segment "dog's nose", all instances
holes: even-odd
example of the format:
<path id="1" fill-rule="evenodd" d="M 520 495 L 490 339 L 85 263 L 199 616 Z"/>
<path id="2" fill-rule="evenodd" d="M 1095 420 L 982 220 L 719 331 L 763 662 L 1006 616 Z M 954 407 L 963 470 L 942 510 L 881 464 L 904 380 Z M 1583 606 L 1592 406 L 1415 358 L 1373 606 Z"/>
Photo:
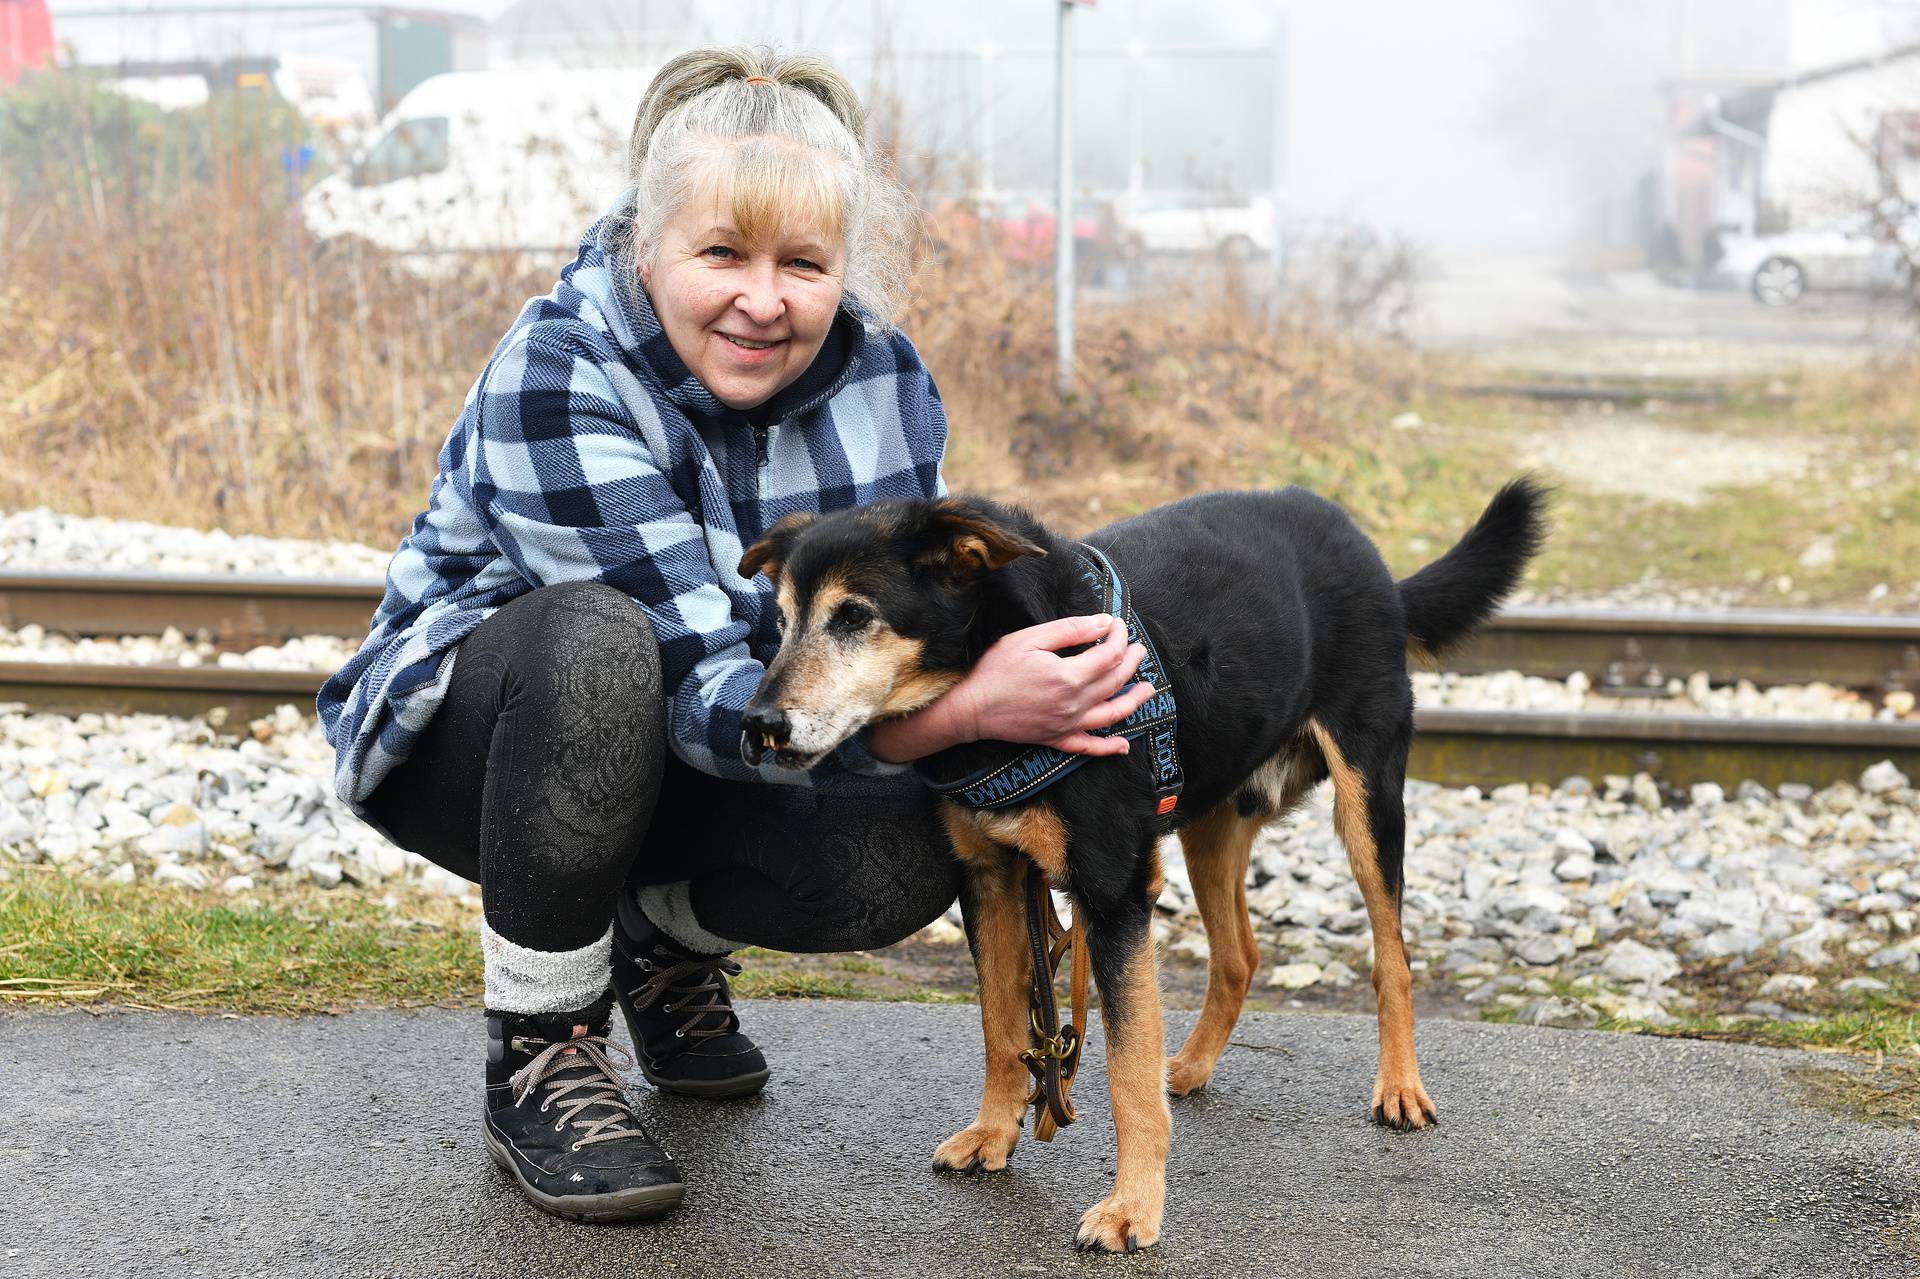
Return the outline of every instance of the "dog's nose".
<path id="1" fill-rule="evenodd" d="M 779 707 L 750 705 L 744 713 L 742 723 L 747 735 L 758 742 L 780 747 L 787 742 L 791 729 L 787 714 Z"/>

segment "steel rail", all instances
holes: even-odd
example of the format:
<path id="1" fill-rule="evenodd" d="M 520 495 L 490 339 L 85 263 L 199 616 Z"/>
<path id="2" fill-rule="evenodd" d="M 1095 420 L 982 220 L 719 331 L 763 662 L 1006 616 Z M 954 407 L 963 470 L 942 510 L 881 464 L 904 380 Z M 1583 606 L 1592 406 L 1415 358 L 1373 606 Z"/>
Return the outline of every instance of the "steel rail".
<path id="1" fill-rule="evenodd" d="M 85 636 L 158 635 L 173 627 L 189 635 L 205 630 L 221 648 L 236 649 L 283 642 L 298 635 L 364 636 L 384 588 L 379 581 L 248 576 L 96 574 L 12 571 L 0 574 L 0 625 L 17 630 L 32 623 L 48 631 Z"/>
<path id="2" fill-rule="evenodd" d="M 1877 721 L 1809 722 L 1634 713 L 1635 699 L 1622 697 L 1619 713 L 1502 712 L 1439 707 L 1420 711 L 1412 774 L 1457 785 L 1648 771 L 1678 787 L 1697 781 L 1825 782 L 1890 757 L 1911 776 L 1920 776 L 1920 725 Z M 1558 679 L 1580 670 L 1629 690 L 1703 670 L 1716 685 L 1747 677 L 1761 684 L 1823 682 L 1858 688 L 1920 688 L 1920 617 L 1747 611 L 1677 613 L 1533 606 L 1505 609 L 1444 665 L 1464 673 L 1514 670 Z M 245 648 L 307 634 L 362 636 L 383 589 L 377 581 L 13 572 L 0 575 L 0 625 L 87 635 L 156 635 L 170 627 L 209 634 L 223 648 Z M 142 712 L 192 716 L 223 707 L 230 723 L 252 719 L 288 702 L 307 710 L 325 673 L 0 661 L 0 701 L 59 713 Z"/>
<path id="3" fill-rule="evenodd" d="M 1749 678 L 1760 684 L 1827 683 L 1847 687 L 1920 689 L 1920 616 L 1746 610 L 1706 612 L 1598 611 L 1553 605 L 1506 608 L 1445 662 L 1445 669 L 1465 673 L 1507 671 L 1558 679 L 1584 671 L 1599 683 L 1612 676 L 1624 687 L 1704 670 L 1716 685 Z M 363 637 L 383 591 L 380 582 L 287 578 L 84 574 L 18 571 L 0 574 L 0 626 L 16 629 L 31 624 L 56 632 L 80 635 L 159 635 L 171 626 L 189 634 L 204 631 L 223 649 L 242 649 L 310 634 Z"/>
<path id="4" fill-rule="evenodd" d="M 1669 715 L 1486 711 L 1436 707 L 1418 711 L 1410 776 L 1452 785 L 1495 785 L 1512 781 L 1553 783 L 1576 774 L 1592 778 L 1645 771 L 1675 787 L 1711 780 L 1729 788 L 1748 778 L 1772 787 L 1792 780 L 1816 785 L 1855 777 L 1873 763 L 1888 758 L 1910 776 L 1920 776 L 1920 724 L 1877 721 L 1784 721 Z M 324 675 L 313 672 L 0 661 L 0 702 L 54 713 L 148 713 L 193 717 L 224 709 L 223 726 L 235 728 L 286 703 L 309 711 Z"/>

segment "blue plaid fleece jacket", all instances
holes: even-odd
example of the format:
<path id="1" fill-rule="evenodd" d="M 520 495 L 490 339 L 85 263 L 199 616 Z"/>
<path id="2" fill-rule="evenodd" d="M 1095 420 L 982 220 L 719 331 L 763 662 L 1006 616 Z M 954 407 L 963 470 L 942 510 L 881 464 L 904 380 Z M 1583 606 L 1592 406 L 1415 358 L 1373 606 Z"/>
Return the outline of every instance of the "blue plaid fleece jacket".
<path id="1" fill-rule="evenodd" d="M 883 498 L 944 496 L 940 467 L 948 428 L 935 386 L 907 339 L 868 330 L 854 306 L 844 304 L 813 367 L 769 402 L 763 429 L 718 402 L 678 359 L 630 271 L 600 243 L 604 223 L 590 230 L 551 294 L 529 301 L 472 388 L 441 451 L 429 501 L 389 565 L 385 594 L 362 648 L 321 688 L 317 710 L 336 755 L 335 791 L 357 813 L 381 779 L 408 754 L 446 693 L 460 642 L 499 607 L 542 584 L 597 579 L 624 591 L 642 608 L 660 642 L 671 749 L 689 765 L 718 776 L 823 786 L 839 775 L 901 771 L 874 758 L 859 735 L 810 772 L 749 767 L 740 756 L 740 716 L 778 645 L 770 583 L 736 572 L 743 550 L 783 515 L 849 508 Z"/>

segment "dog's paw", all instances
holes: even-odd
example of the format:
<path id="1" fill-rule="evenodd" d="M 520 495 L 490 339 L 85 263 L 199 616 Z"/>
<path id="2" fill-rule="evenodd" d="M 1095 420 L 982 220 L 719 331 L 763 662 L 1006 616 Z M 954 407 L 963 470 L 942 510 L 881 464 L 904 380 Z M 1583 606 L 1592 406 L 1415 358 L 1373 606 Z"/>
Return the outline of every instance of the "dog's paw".
<path id="1" fill-rule="evenodd" d="M 972 1174 L 1004 1170 L 1019 1137 L 1019 1128 L 1008 1130 L 986 1128 L 976 1125 L 956 1133 L 937 1148 L 932 1162 L 936 1171 L 951 1171 Z"/>
<path id="2" fill-rule="evenodd" d="M 1168 1092 L 1174 1096 L 1185 1096 L 1207 1084 L 1213 1072 L 1213 1063 L 1202 1063 L 1188 1060 L 1181 1054 L 1168 1059 L 1167 1069 Z"/>
<path id="3" fill-rule="evenodd" d="M 1439 1122 L 1435 1104 L 1425 1090 L 1416 1074 L 1404 1079 L 1390 1080 L 1384 1076 L 1377 1079 L 1370 1108 L 1373 1120 L 1380 1125 L 1401 1131 L 1422 1129 Z"/>
<path id="4" fill-rule="evenodd" d="M 1162 1211 L 1127 1200 L 1116 1194 L 1097 1203 L 1084 1213 L 1076 1238 L 1076 1249 L 1083 1252 L 1133 1253 L 1154 1244 L 1159 1238 Z"/>

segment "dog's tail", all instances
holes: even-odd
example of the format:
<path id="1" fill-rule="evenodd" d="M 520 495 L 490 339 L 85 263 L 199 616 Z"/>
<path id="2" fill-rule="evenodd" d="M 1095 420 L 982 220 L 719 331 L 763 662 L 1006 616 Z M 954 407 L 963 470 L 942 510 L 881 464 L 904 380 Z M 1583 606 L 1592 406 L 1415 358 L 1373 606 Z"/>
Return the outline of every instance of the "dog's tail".
<path id="1" fill-rule="evenodd" d="M 1530 475 L 1511 480 L 1496 494 L 1467 534 L 1445 555 L 1397 584 L 1409 630 L 1408 649 L 1415 662 L 1429 666 L 1486 620 L 1518 583 L 1529 561 L 1539 550 L 1547 533 L 1544 514 L 1550 489 Z"/>

